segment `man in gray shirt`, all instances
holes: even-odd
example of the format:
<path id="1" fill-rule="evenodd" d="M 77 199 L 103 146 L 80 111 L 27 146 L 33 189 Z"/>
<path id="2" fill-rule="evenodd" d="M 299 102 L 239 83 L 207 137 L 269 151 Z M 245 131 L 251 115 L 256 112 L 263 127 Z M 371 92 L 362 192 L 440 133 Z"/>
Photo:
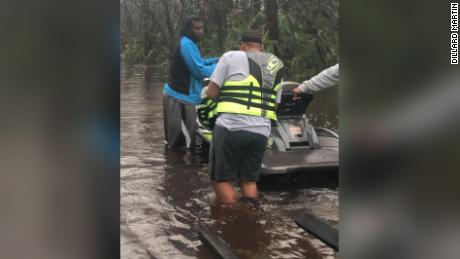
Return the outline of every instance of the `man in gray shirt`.
<path id="1" fill-rule="evenodd" d="M 330 67 L 322 71 L 318 74 L 310 79 L 303 82 L 297 87 L 292 90 L 294 95 L 294 99 L 298 99 L 300 94 L 304 92 L 309 93 L 317 92 L 331 87 L 339 84 L 339 64 Z"/>
<path id="2" fill-rule="evenodd" d="M 276 107 L 281 99 L 281 70 L 284 64 L 273 54 L 262 52 L 262 43 L 260 34 L 253 31 L 243 33 L 240 40 L 240 51 L 229 51 L 220 58 L 216 68 L 211 76 L 207 91 L 207 96 L 217 102 L 217 111 L 219 115 L 214 126 L 209 162 L 210 174 L 217 197 L 222 203 L 234 203 L 237 196 L 230 181 L 240 180 L 242 196 L 246 198 L 258 198 L 256 182 L 259 178 L 261 164 L 271 130 L 271 120 L 276 120 Z"/>

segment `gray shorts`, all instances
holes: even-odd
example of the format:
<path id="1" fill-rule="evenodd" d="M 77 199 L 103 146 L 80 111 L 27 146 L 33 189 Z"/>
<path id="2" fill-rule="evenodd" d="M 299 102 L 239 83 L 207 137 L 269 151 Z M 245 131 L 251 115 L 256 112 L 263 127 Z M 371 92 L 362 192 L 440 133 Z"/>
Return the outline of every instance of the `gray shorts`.
<path id="1" fill-rule="evenodd" d="M 201 140 L 196 138 L 196 132 L 198 128 L 198 125 L 196 121 L 196 110 L 195 105 L 184 102 L 164 94 L 163 100 L 164 126 L 165 138 L 170 148 L 178 148 L 185 147 L 193 149 L 199 144 L 201 144 Z"/>
<path id="2" fill-rule="evenodd" d="M 267 144 L 267 137 L 260 134 L 241 130 L 237 131 L 231 131 L 225 128 L 216 125 L 213 131 L 212 145 L 209 154 L 209 170 L 210 176 L 213 181 L 232 181 L 238 178 L 247 181 L 259 181 L 260 170 Z"/>

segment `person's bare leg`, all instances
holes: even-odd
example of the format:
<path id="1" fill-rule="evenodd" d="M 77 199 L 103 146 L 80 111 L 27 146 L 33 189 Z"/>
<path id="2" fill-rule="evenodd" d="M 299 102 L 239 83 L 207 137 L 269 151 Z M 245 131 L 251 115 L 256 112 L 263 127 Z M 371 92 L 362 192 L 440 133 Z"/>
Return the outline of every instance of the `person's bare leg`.
<path id="1" fill-rule="evenodd" d="M 226 204 L 232 204 L 236 202 L 236 194 L 232 185 L 230 182 L 217 182 L 213 181 L 214 189 L 217 197 L 220 202 Z"/>
<path id="2" fill-rule="evenodd" d="M 245 181 L 241 180 L 240 182 L 241 184 L 241 188 L 242 196 L 245 197 L 250 198 L 254 198 L 254 199 L 258 197 L 258 192 L 256 182 Z"/>

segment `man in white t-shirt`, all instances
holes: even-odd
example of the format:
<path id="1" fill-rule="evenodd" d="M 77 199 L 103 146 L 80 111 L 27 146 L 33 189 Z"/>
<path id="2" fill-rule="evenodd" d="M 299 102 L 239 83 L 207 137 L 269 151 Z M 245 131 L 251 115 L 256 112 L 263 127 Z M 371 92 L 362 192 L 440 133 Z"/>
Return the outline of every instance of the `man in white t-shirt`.
<path id="1" fill-rule="evenodd" d="M 217 102 L 216 112 L 220 115 L 216 118 L 209 158 L 210 176 L 219 202 L 230 204 L 236 202 L 236 194 L 231 182 L 238 179 L 241 186 L 242 198 L 258 198 L 257 184 L 260 173 L 260 169 L 267 144 L 267 140 L 271 132 L 271 120 L 276 120 L 276 107 L 281 99 L 281 73 L 283 66 L 283 62 L 273 54 L 262 52 L 262 42 L 260 34 L 254 31 L 242 33 L 240 40 L 240 51 L 228 51 L 220 58 L 216 68 L 211 77 L 207 89 L 207 96 Z"/>
<path id="2" fill-rule="evenodd" d="M 312 93 L 324 90 L 339 84 L 339 64 L 336 64 L 322 71 L 310 79 L 303 82 L 297 87 L 292 90 L 294 95 L 294 99 L 300 99 L 299 95 L 302 93 Z"/>

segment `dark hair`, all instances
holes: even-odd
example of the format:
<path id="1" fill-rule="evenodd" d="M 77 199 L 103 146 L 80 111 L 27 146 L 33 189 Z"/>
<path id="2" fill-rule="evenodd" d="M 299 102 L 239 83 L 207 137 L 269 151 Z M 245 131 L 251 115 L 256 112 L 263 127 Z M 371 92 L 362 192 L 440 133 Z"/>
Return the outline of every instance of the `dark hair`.
<path id="1" fill-rule="evenodd" d="M 181 25 L 180 36 L 186 36 L 190 38 L 192 38 L 192 30 L 191 32 L 192 26 L 192 22 L 202 22 L 202 19 L 197 16 L 188 16 L 183 20 Z"/>

